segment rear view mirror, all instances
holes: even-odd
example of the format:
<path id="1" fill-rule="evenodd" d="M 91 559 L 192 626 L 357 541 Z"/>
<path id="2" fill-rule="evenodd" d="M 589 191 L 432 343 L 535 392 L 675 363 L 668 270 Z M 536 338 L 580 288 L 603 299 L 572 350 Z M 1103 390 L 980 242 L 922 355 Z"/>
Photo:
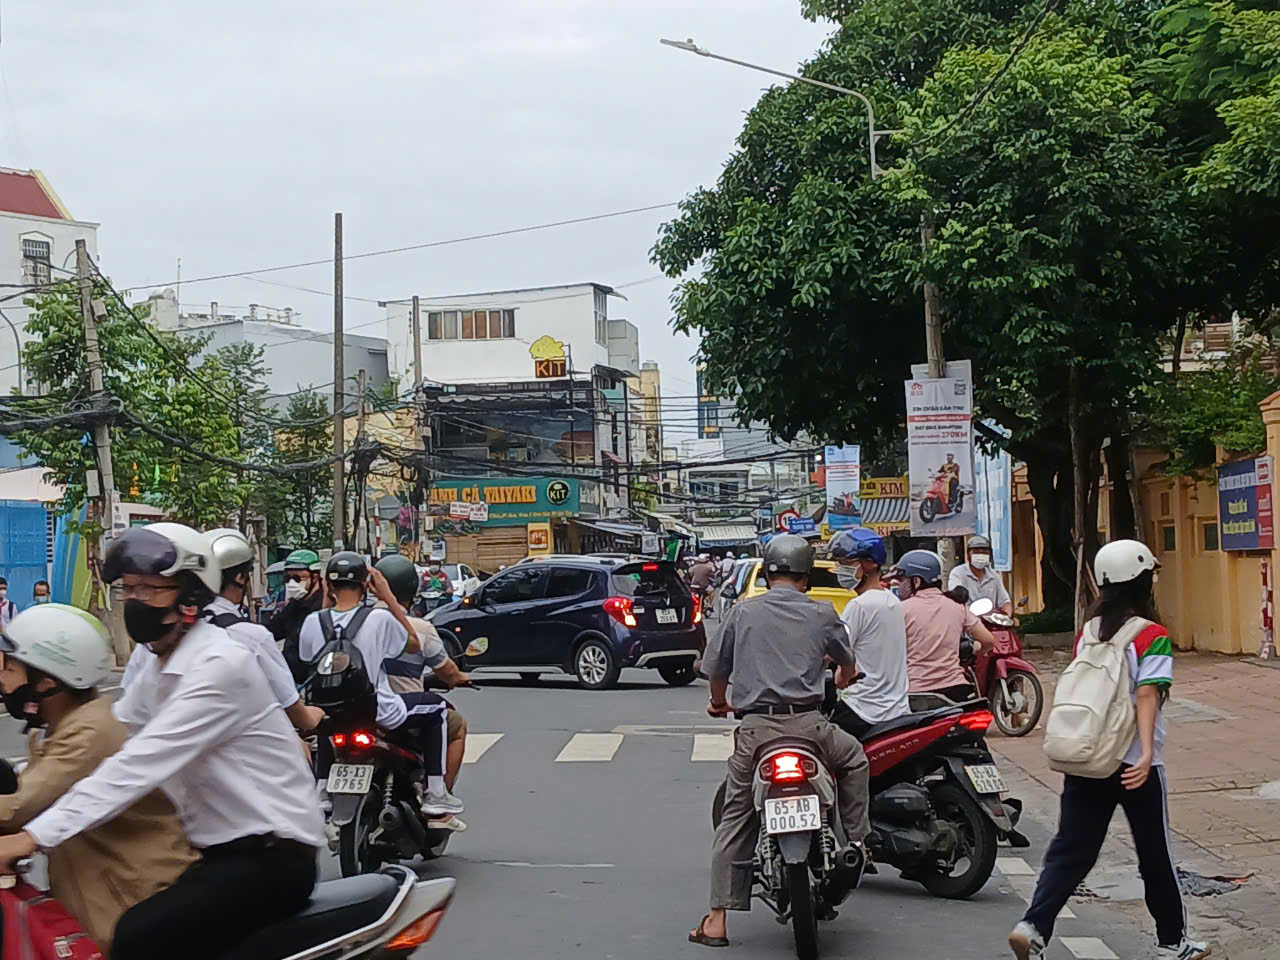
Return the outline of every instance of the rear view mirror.
<path id="1" fill-rule="evenodd" d="M 980 598 L 969 605 L 969 611 L 978 617 L 982 617 L 991 613 L 994 609 L 994 602 L 988 598 Z"/>

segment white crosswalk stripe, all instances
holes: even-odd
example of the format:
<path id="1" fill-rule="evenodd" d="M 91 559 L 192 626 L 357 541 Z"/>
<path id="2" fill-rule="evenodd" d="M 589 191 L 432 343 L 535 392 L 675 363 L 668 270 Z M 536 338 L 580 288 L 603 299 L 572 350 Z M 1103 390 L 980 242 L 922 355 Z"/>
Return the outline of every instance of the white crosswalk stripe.
<path id="1" fill-rule="evenodd" d="M 1119 960 L 1118 955 L 1107 946 L 1100 938 L 1092 937 L 1061 937 L 1060 941 L 1077 960 Z"/>
<path id="2" fill-rule="evenodd" d="M 463 764 L 471 764 L 476 762 L 495 744 L 505 735 L 501 733 L 478 733 L 474 734 L 468 733 L 466 737 L 466 746 Z"/>
<path id="3" fill-rule="evenodd" d="M 556 762 L 605 762 L 611 760 L 624 739 L 623 734 L 603 733 L 581 733 L 575 733 L 556 758 Z"/>
<path id="4" fill-rule="evenodd" d="M 690 759 L 693 762 L 724 762 L 732 755 L 734 746 L 732 733 L 717 734 L 695 734 L 692 752 Z"/>

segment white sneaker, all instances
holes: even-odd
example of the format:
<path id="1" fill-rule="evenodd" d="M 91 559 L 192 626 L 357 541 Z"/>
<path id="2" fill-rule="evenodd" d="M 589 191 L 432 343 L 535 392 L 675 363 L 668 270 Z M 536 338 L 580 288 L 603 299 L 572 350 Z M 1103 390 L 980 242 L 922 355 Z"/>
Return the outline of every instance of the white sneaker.
<path id="1" fill-rule="evenodd" d="M 1038 931 L 1029 923 L 1025 921 L 1020 921 L 1009 935 L 1008 942 L 1017 960 L 1034 960 L 1043 956 L 1046 948 L 1044 940 Z"/>
<path id="2" fill-rule="evenodd" d="M 439 819 L 428 820 L 428 826 L 431 829 L 444 830 L 455 832 L 462 832 L 467 830 L 468 826 L 461 818 L 452 815 Z"/>
<path id="3" fill-rule="evenodd" d="M 331 853 L 337 853 L 340 845 L 340 827 L 327 819 L 325 825 L 325 831 L 327 844 Z"/>
<path id="4" fill-rule="evenodd" d="M 421 809 L 429 817 L 443 817 L 447 815 L 454 815 L 462 813 L 465 809 L 462 801 L 452 794 L 447 789 L 439 793 L 427 792 L 423 800 Z"/>
<path id="5" fill-rule="evenodd" d="M 1212 949 L 1210 945 L 1204 942 L 1192 940 L 1185 936 L 1178 945 L 1158 946 L 1157 955 L 1162 960 L 1201 960 L 1211 955 Z"/>

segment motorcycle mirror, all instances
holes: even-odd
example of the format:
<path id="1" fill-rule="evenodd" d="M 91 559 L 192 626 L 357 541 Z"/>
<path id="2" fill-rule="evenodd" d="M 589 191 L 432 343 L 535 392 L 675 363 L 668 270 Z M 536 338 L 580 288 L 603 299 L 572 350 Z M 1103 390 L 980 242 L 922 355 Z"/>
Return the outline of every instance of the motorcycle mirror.
<path id="1" fill-rule="evenodd" d="M 979 618 L 985 616 L 994 610 L 994 602 L 988 598 L 980 598 L 969 605 L 969 611 Z"/>
<path id="2" fill-rule="evenodd" d="M 479 637 L 470 642 L 464 651 L 464 655 L 470 657 L 478 656 L 483 654 L 487 651 L 489 644 L 489 639 L 486 637 Z"/>

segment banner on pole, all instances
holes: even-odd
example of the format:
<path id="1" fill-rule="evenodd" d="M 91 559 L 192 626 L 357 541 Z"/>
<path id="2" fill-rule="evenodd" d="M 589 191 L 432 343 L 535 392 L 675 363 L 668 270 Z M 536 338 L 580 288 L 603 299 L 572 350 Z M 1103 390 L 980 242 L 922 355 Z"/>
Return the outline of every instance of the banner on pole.
<path id="1" fill-rule="evenodd" d="M 827 513 L 826 519 L 829 529 L 833 531 L 861 525 L 861 489 L 860 444 L 842 444 L 838 446 L 826 446 L 824 456 Z"/>
<path id="2" fill-rule="evenodd" d="M 992 566 L 999 572 L 1012 572 L 1012 521 L 1011 506 L 1012 484 L 1012 462 L 1007 451 L 999 450 L 989 456 L 975 452 L 975 476 L 976 532 L 988 538 L 992 544 Z M 993 422 L 987 420 L 987 425 L 1006 436 L 1008 432 Z"/>
<path id="3" fill-rule="evenodd" d="M 974 470 L 971 426 L 972 394 L 970 380 L 957 378 L 911 379 L 905 382 L 911 510 L 911 533 L 916 536 L 952 536 L 972 534 L 975 530 L 973 502 Z"/>

